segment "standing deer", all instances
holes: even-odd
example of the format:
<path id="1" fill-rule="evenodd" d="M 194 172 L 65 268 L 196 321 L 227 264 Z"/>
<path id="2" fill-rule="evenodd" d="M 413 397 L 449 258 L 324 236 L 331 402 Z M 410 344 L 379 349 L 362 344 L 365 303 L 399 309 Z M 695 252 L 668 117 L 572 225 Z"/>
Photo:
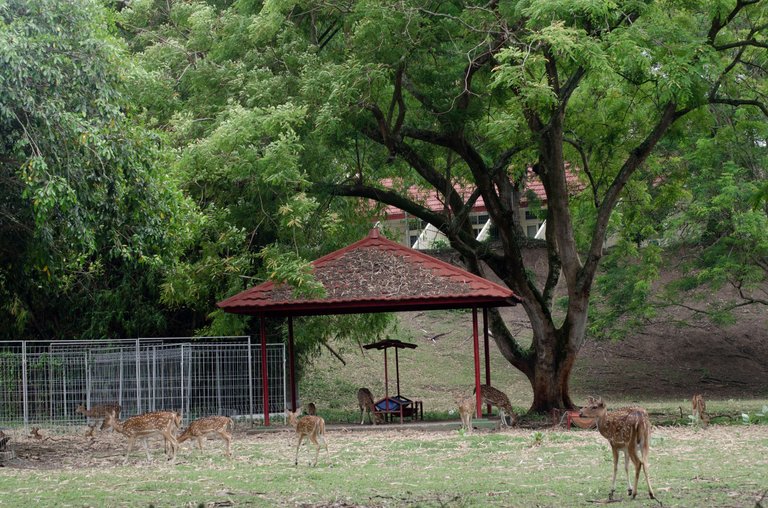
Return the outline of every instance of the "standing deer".
<path id="1" fill-rule="evenodd" d="M 462 428 L 469 434 L 473 432 L 472 419 L 476 410 L 476 399 L 475 395 L 468 395 L 466 396 L 462 396 L 456 397 L 456 401 L 461 419 L 462 423 Z"/>
<path id="2" fill-rule="evenodd" d="M 325 422 L 322 417 L 309 415 L 298 419 L 302 411 L 300 407 L 295 413 L 290 411 L 287 412 L 290 424 L 295 430 L 298 436 L 298 441 L 296 446 L 295 465 L 298 465 L 298 454 L 299 448 L 305 436 L 308 436 L 310 441 L 316 445 L 316 454 L 312 465 L 316 467 L 320 449 L 318 438 L 322 440 L 327 453 L 329 454 L 327 444 L 325 437 Z"/>
<path id="3" fill-rule="evenodd" d="M 84 415 L 89 429 L 85 434 L 89 437 L 93 437 L 93 434 L 95 427 L 99 420 L 104 420 L 108 413 L 113 413 L 118 420 L 121 412 L 121 405 L 116 403 L 110 403 L 106 404 L 93 405 L 91 409 L 86 409 L 83 404 L 78 405 L 75 412 Z M 103 421 L 102 422 L 101 431 L 106 428 Z M 92 425 L 90 422 L 91 420 L 96 420 Z"/>
<path id="4" fill-rule="evenodd" d="M 624 454 L 624 459 L 628 494 L 634 499 L 637 494 L 637 488 L 640 470 L 643 470 L 651 499 L 656 499 L 651 486 L 648 470 L 648 458 L 650 434 L 650 422 L 647 411 L 640 407 L 634 407 L 624 408 L 609 412 L 601 398 L 597 399 L 589 397 L 587 405 L 580 410 L 580 417 L 595 418 L 600 434 L 608 440 L 612 449 L 613 461 L 613 475 L 609 500 L 613 500 L 617 471 L 618 455 L 621 450 Z M 634 487 L 630 482 L 628 463 L 630 459 L 635 467 L 635 474 Z"/>
<path id="5" fill-rule="evenodd" d="M 513 410 L 509 399 L 505 393 L 489 385 L 484 384 L 480 386 L 481 399 L 483 404 L 488 404 L 498 407 L 501 424 L 501 426 L 507 427 L 509 426 L 506 419 L 507 415 L 509 417 L 512 425 L 517 424 L 517 418 Z"/>
<path id="6" fill-rule="evenodd" d="M 189 439 L 196 439 L 200 450 L 203 451 L 203 437 L 213 433 L 217 434 L 226 444 L 226 453 L 230 458 L 232 454 L 231 450 L 232 432 L 234 429 L 234 423 L 231 418 L 224 416 L 210 416 L 193 420 L 176 441 L 180 444 Z"/>
<path id="7" fill-rule="evenodd" d="M 692 410 L 694 421 L 697 424 L 701 423 L 705 428 L 708 424 L 709 418 L 706 412 L 706 404 L 701 394 L 698 393 L 693 395 L 692 400 Z"/>
<path id="8" fill-rule="evenodd" d="M 167 411 L 158 411 L 135 416 L 121 422 L 111 413 L 107 413 L 104 424 L 129 438 L 129 442 L 124 462 L 127 463 L 134 444 L 137 438 L 143 440 L 148 462 L 152 460 L 150 454 L 147 438 L 156 435 L 163 436 L 166 447 L 166 452 L 169 456 L 169 460 L 174 460 L 178 444 L 173 432 L 179 428 L 180 416 L 177 412 Z"/>
<path id="9" fill-rule="evenodd" d="M 369 389 L 364 387 L 358 389 L 357 395 L 358 403 L 361 414 L 361 425 L 363 425 L 365 412 L 367 411 L 370 422 L 375 425 L 381 423 L 382 423 L 382 418 L 380 413 L 376 409 L 373 396 Z"/>

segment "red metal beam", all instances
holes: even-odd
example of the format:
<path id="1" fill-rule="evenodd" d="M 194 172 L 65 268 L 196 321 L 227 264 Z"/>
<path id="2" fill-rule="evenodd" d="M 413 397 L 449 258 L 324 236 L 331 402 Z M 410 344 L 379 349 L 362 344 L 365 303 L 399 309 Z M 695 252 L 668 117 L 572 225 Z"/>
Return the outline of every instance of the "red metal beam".
<path id="1" fill-rule="evenodd" d="M 291 411 L 295 412 L 297 409 L 297 381 L 295 367 L 295 352 L 294 345 L 293 322 L 292 317 L 288 317 L 288 346 L 289 362 L 290 378 L 291 400 Z"/>
<path id="2" fill-rule="evenodd" d="M 480 371 L 479 348 L 478 325 L 478 320 L 477 307 L 473 307 L 472 313 L 473 321 L 473 343 L 474 357 L 475 379 L 476 412 L 476 417 L 480 418 L 482 415 L 480 384 Z"/>
<path id="3" fill-rule="evenodd" d="M 490 363 L 489 345 L 488 314 L 488 309 L 484 307 L 483 310 L 483 321 L 485 364 L 485 372 L 486 376 L 485 383 L 487 386 L 491 386 Z M 491 415 L 492 408 L 490 404 L 487 404 L 487 414 Z"/>

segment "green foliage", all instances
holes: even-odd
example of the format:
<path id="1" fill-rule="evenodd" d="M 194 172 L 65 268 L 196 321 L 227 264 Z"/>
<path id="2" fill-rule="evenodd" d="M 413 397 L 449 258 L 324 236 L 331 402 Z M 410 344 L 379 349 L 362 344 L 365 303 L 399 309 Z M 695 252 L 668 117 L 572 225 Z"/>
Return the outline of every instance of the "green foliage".
<path id="1" fill-rule="evenodd" d="M 4 198 L 0 204 L 0 250 L 3 303 L 0 307 L 0 331 L 19 337 L 96 337 L 148 333 L 167 327 L 162 310 L 157 308 L 157 283 L 164 266 L 171 262 L 189 236 L 188 222 L 192 210 L 179 191 L 173 174 L 165 171 L 168 160 L 161 148 L 161 137 L 129 115 L 131 92 L 127 85 L 135 67 L 109 32 L 109 15 L 98 2 L 86 0 L 72 3 L 38 0 L 21 2 L 13 0 L 0 4 L 2 77 L 0 84 L 0 189 Z"/>

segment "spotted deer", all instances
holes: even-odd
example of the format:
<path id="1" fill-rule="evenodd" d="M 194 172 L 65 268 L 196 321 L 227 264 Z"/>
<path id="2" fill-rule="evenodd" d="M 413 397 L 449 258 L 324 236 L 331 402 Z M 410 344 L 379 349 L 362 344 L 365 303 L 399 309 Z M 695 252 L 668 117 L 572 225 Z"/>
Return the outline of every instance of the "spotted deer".
<path id="1" fill-rule="evenodd" d="M 309 402 L 311 403 L 308 403 L 306 408 L 307 412 L 307 415 L 311 415 L 312 416 L 316 415 L 317 409 L 316 410 L 316 406 L 313 402 Z"/>
<path id="2" fill-rule="evenodd" d="M 363 425 L 365 413 L 367 411 L 370 422 L 375 425 L 382 423 L 382 416 L 376 409 L 373 396 L 369 389 L 364 387 L 358 389 L 357 395 L 358 403 L 361 415 L 361 425 Z"/>
<path id="3" fill-rule="evenodd" d="M 194 420 L 189 425 L 176 440 L 180 444 L 190 439 L 196 439 L 200 450 L 203 451 L 203 438 L 210 434 L 217 434 L 226 444 L 226 453 L 230 458 L 232 454 L 231 450 L 232 432 L 234 429 L 234 423 L 231 418 L 224 416 L 209 416 Z"/>
<path id="4" fill-rule="evenodd" d="M 104 430 L 106 427 L 103 421 L 108 413 L 113 413 L 118 420 L 121 412 L 121 405 L 116 403 L 110 403 L 106 404 L 101 404 L 92 406 L 91 409 L 86 409 L 83 404 L 78 405 L 74 412 L 85 415 L 89 429 L 86 433 L 86 436 L 93 437 L 95 427 L 100 420 L 102 421 L 101 430 Z"/>
<path id="5" fill-rule="evenodd" d="M 456 401 L 458 408 L 462 424 L 462 428 L 469 434 L 473 433 L 472 419 L 476 411 L 476 399 L 475 395 L 468 395 L 466 396 L 460 396 L 456 397 Z"/>
<path id="6" fill-rule="evenodd" d="M 709 424 L 709 417 L 706 412 L 706 404 L 702 395 L 698 393 L 693 395 L 692 400 L 692 410 L 694 422 L 696 424 L 700 424 L 705 427 Z"/>
<path id="7" fill-rule="evenodd" d="M 107 413 L 105 420 L 105 425 L 126 436 L 129 440 L 124 464 L 128 462 L 129 456 L 137 439 L 142 439 L 146 451 L 148 463 L 152 461 L 147 440 L 151 436 L 159 435 L 163 437 L 169 460 L 174 460 L 178 445 L 174 433 L 179 428 L 180 418 L 179 413 L 171 411 L 158 411 L 130 417 L 121 423 L 112 413 Z"/>
<path id="8" fill-rule="evenodd" d="M 647 411 L 640 407 L 629 407 L 608 412 L 605 404 L 601 398 L 597 399 L 589 397 L 587 405 L 580 410 L 580 417 L 595 418 L 600 434 L 608 440 L 612 449 L 613 461 L 613 473 L 609 500 L 613 500 L 616 479 L 619 451 L 623 452 L 625 469 L 627 477 L 627 490 L 634 500 L 636 496 L 640 470 L 643 470 L 651 499 L 656 499 L 651 486 L 648 470 L 648 456 L 651 425 Z M 634 487 L 630 482 L 628 463 L 630 459 L 635 467 Z"/>
<path id="9" fill-rule="evenodd" d="M 481 399 L 483 404 L 489 404 L 498 408 L 501 424 L 501 426 L 508 427 L 507 416 L 513 426 L 517 423 L 517 418 L 513 410 L 509 399 L 505 393 L 489 385 L 484 384 L 480 386 Z"/>
<path id="10" fill-rule="evenodd" d="M 287 412 L 290 424 L 296 431 L 298 438 L 294 464 L 298 466 L 298 454 L 299 448 L 305 436 L 316 446 L 316 454 L 312 465 L 316 467 L 320 449 L 320 445 L 317 439 L 321 440 L 328 454 L 328 449 L 327 442 L 325 438 L 325 422 L 322 417 L 309 415 L 298 418 L 302 411 L 300 407 L 295 413 L 290 411 Z"/>

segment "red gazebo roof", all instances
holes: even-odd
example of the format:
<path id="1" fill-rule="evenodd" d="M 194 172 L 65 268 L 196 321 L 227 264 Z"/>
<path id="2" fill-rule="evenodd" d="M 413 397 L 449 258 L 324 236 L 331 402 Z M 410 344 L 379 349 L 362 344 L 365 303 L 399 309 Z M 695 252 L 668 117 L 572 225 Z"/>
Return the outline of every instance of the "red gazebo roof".
<path id="1" fill-rule="evenodd" d="M 382 312 L 478 307 L 513 306 L 522 300 L 509 289 L 416 250 L 409 249 L 380 235 L 378 229 L 372 229 L 367 237 L 346 247 L 326 255 L 312 262 L 314 276 L 325 287 L 326 295 L 320 298 L 296 296 L 291 286 L 266 281 L 218 303 L 218 307 L 227 312 L 269 316 L 287 316 Z"/>

